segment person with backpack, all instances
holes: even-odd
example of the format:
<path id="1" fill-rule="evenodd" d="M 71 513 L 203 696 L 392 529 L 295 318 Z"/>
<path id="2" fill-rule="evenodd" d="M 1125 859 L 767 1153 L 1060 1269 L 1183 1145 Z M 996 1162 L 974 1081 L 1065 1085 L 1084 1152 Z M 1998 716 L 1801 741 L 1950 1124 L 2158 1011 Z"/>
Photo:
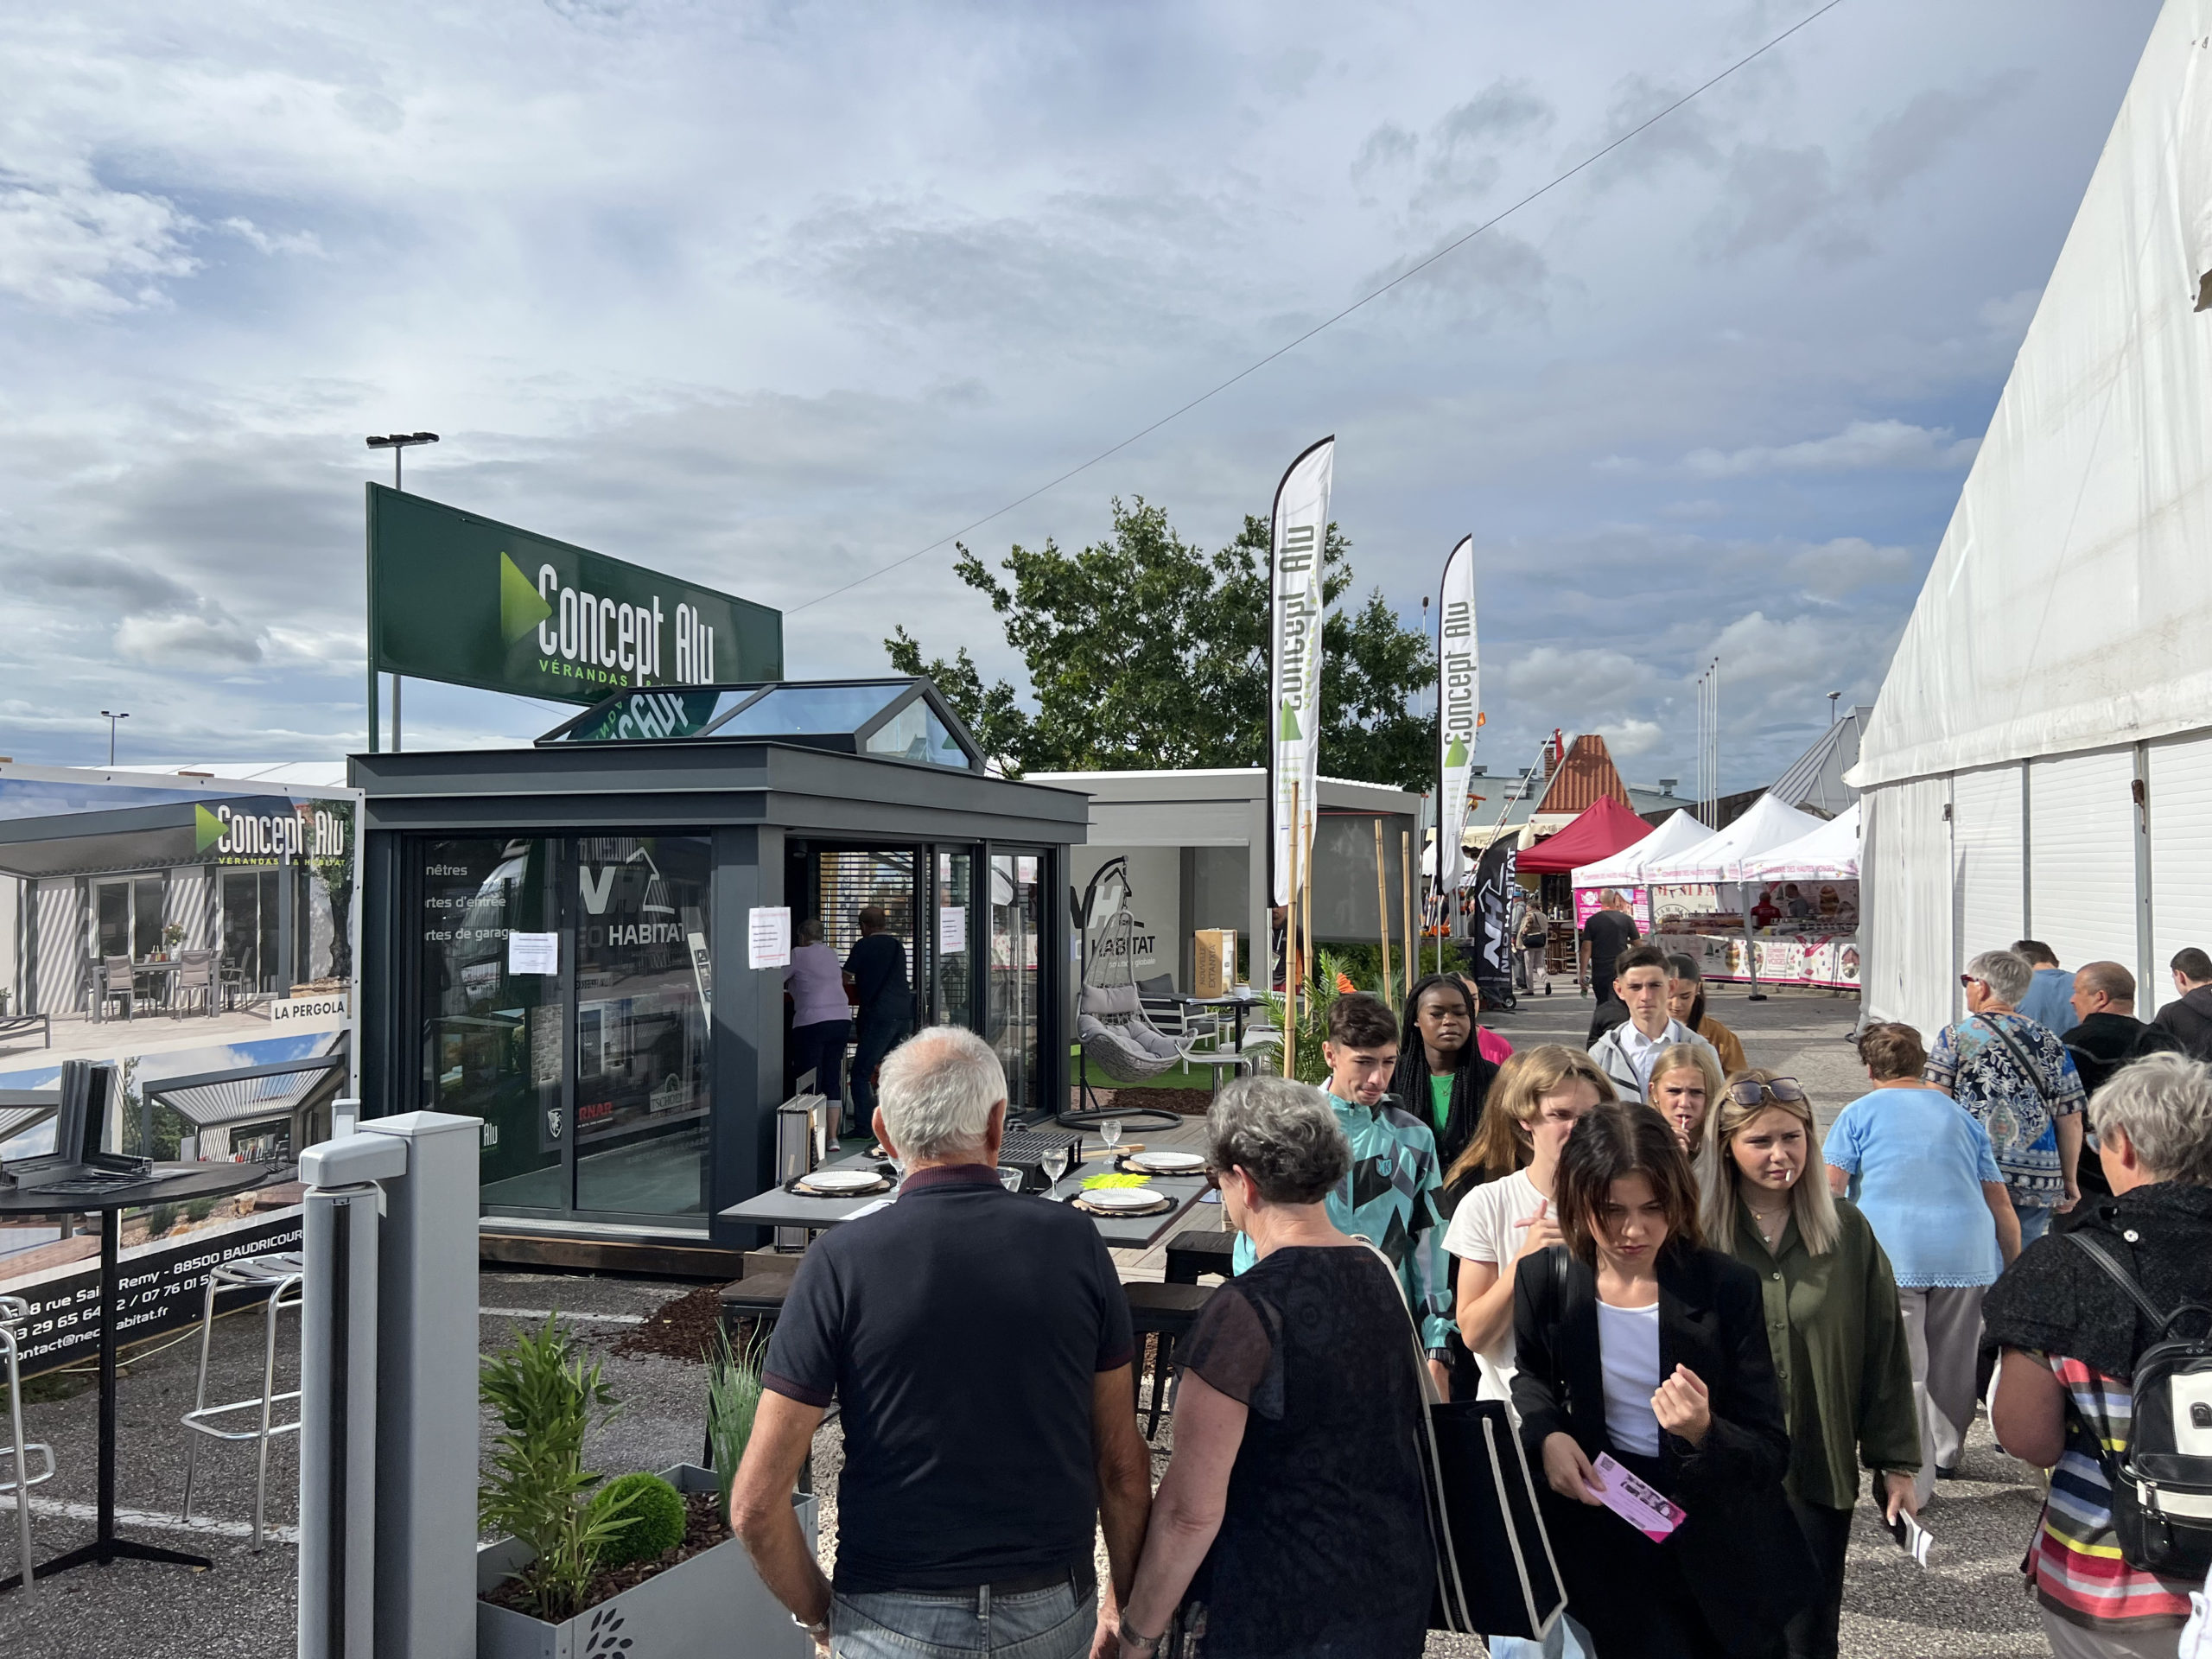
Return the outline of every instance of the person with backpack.
<path id="1" fill-rule="evenodd" d="M 2157 1054 L 2126 1065 L 2096 1096 L 2100 1161 L 2114 1197 L 2093 1204 L 2076 1228 L 2031 1245 L 1991 1290 L 1982 1307 L 1986 1331 L 2002 1349 L 1991 1421 L 1999 1443 L 2012 1454 L 2051 1472 L 2050 1493 L 2026 1565 L 2055 1659 L 2170 1659 L 2212 1554 L 2212 1066 L 2177 1054 Z"/>

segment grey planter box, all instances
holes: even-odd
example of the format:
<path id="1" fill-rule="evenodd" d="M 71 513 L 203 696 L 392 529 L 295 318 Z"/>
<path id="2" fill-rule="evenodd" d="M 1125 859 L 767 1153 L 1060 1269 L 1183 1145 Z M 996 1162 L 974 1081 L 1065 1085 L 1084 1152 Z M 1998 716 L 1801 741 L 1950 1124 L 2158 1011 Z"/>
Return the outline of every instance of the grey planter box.
<path id="1" fill-rule="evenodd" d="M 558 1625 L 480 1599 L 476 1605 L 478 1659 L 811 1659 L 812 1643 L 760 1580 L 741 1544 L 734 1537 Z M 510 1538 L 479 1545 L 477 1565 L 479 1594 L 494 1587 L 530 1559 L 526 1548 Z M 685 1464 L 659 1472 L 686 1495 L 718 1491 L 719 1483 L 710 1471 Z M 794 1507 L 810 1546 L 816 1536 L 817 1500 L 804 1494 L 793 1496 Z"/>

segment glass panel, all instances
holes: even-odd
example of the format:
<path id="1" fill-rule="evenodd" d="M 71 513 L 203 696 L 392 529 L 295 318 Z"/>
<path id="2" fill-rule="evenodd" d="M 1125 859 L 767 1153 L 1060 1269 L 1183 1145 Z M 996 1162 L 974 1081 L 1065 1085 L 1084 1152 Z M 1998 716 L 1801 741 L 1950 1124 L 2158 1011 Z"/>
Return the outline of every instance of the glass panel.
<path id="1" fill-rule="evenodd" d="M 131 882 L 133 914 L 132 934 L 134 957 L 140 961 L 149 960 L 165 952 L 163 903 L 164 882 L 162 877 L 140 877 Z"/>
<path id="2" fill-rule="evenodd" d="M 966 851 L 938 854 L 938 938 L 935 1015 L 938 1023 L 973 1027 L 975 1018 L 972 953 L 969 945 L 971 915 L 974 855 Z"/>
<path id="3" fill-rule="evenodd" d="M 865 746 L 867 753 L 966 769 L 969 768 L 969 757 L 923 697 L 917 696 L 868 739 Z"/>
<path id="4" fill-rule="evenodd" d="M 568 1209 L 563 1099 L 565 1014 L 560 975 L 508 974 L 508 933 L 555 931 L 558 923 L 553 888 L 555 843 L 544 839 L 462 839 L 422 843 L 419 969 L 425 1014 L 423 1104 L 429 1109 L 482 1118 L 481 1193 L 486 1207 Z"/>
<path id="5" fill-rule="evenodd" d="M 787 685 L 771 691 L 715 729 L 715 737 L 850 733 L 909 690 L 906 684 L 865 684 Z"/>
<path id="6" fill-rule="evenodd" d="M 710 845 L 704 837 L 665 836 L 658 838 L 587 837 L 577 842 L 576 993 L 575 1205 L 578 1211 L 702 1217 L 705 1211 L 710 969 L 706 933 Z"/>
<path id="7" fill-rule="evenodd" d="M 824 939 L 843 960 L 859 939 L 858 911 L 869 904 L 881 907 L 887 913 L 887 930 L 906 946 L 909 963 L 915 962 L 916 925 L 913 854 L 909 850 L 825 850 L 818 855 L 816 913 L 823 925 Z"/>
<path id="8" fill-rule="evenodd" d="M 757 694 L 759 686 L 730 690 L 637 690 L 569 728 L 550 734 L 541 742 L 568 742 L 668 740 L 695 735 L 713 721 Z"/>
<path id="9" fill-rule="evenodd" d="M 1040 1098 L 1041 979 L 1040 944 L 1043 919 L 1038 855 L 999 854 L 991 858 L 990 982 L 987 1037 L 998 1052 L 1007 1078 L 1009 1113 L 1035 1111 L 1045 1103 Z"/>
<path id="10" fill-rule="evenodd" d="M 226 984 L 233 984 L 250 994 L 261 990 L 261 962 L 257 872 L 226 871 L 222 877 L 222 973 Z"/>
<path id="11" fill-rule="evenodd" d="M 103 958 L 110 957 L 129 957 L 131 953 L 131 935 L 130 925 L 130 885 L 125 882 L 106 882 L 97 887 L 97 954 Z"/>

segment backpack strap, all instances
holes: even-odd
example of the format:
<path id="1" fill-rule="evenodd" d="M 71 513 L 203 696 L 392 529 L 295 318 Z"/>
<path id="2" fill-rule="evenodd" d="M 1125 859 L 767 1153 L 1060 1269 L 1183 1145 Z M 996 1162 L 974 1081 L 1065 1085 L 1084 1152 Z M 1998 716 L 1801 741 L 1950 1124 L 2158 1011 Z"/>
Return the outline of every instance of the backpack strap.
<path id="1" fill-rule="evenodd" d="M 2048 1115 L 2052 1108 L 2051 1095 L 2044 1083 L 2039 1068 L 2013 1037 L 2005 1030 L 1999 1020 L 1976 1014 L 1973 1018 L 1974 1022 L 1983 1025 L 1997 1037 L 2011 1052 L 2037 1095 Z"/>
<path id="2" fill-rule="evenodd" d="M 2131 1273 L 2101 1242 L 2078 1230 L 2064 1236 L 2086 1253 L 2107 1275 L 2113 1279 L 2151 1321 L 2154 1330 L 2163 1332 L 2172 1316 L 2162 1312 L 2149 1300 Z"/>

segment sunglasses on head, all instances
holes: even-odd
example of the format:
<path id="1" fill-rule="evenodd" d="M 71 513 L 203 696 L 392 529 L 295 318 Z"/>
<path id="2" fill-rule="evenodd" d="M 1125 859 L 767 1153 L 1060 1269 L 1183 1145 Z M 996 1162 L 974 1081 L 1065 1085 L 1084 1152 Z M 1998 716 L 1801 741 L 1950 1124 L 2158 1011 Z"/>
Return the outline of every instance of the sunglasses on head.
<path id="1" fill-rule="evenodd" d="M 1792 1103 L 1806 1103 L 1808 1097 L 1796 1078 L 1777 1077 L 1768 1081 L 1747 1078 L 1728 1084 L 1728 1094 L 1735 1103 L 1746 1106 L 1755 1105 L 1764 1097 Z"/>

